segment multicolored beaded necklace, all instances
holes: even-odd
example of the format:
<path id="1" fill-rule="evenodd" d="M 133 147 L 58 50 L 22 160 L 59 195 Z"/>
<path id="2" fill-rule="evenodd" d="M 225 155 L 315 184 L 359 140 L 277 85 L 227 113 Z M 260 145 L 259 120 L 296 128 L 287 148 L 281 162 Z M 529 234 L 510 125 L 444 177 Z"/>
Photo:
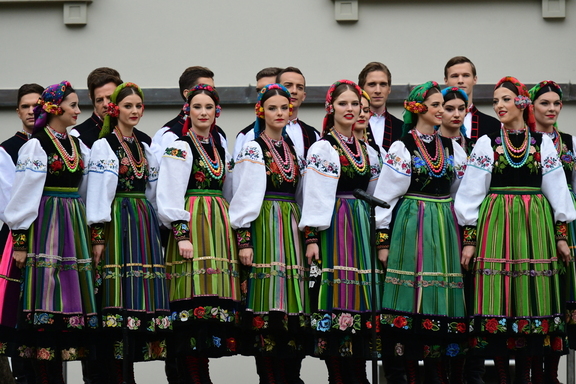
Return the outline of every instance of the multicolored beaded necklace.
<path id="1" fill-rule="evenodd" d="M 433 177 L 439 178 L 445 175 L 446 171 L 446 158 L 445 153 L 440 136 L 437 134 L 435 134 L 435 145 L 436 149 L 434 157 L 431 157 L 425 145 L 414 128 L 411 132 L 417 147 L 418 151 L 425 162 L 429 170 L 429 175 Z"/>
<path id="2" fill-rule="evenodd" d="M 353 167 L 359 175 L 364 175 L 369 169 L 365 154 L 359 142 L 359 140 L 355 140 L 353 135 L 351 138 L 353 143 L 355 143 L 356 153 L 352 152 L 351 148 L 343 141 L 347 138 L 342 135 L 333 128 L 332 128 L 331 132 L 333 136 L 341 148 L 343 149 L 345 157 L 349 160 L 349 162 Z"/>
<path id="3" fill-rule="evenodd" d="M 530 133 L 528 129 L 524 129 L 525 135 L 524 139 L 520 147 L 515 147 L 512 143 L 510 139 L 508 130 L 501 128 L 501 135 L 504 139 L 504 154 L 507 161 L 513 168 L 519 168 L 523 166 L 526 162 L 528 158 L 531 138 Z M 511 159 L 521 159 L 518 163 Z"/>
<path id="4" fill-rule="evenodd" d="M 69 171 L 73 173 L 79 168 L 80 160 L 80 156 L 78 156 L 78 150 L 76 145 L 73 139 L 68 134 L 68 138 L 70 141 L 72 154 L 68 154 L 68 153 L 59 140 L 55 135 L 52 130 L 48 125 L 45 130 L 53 143 L 64 162 Z"/>
<path id="5" fill-rule="evenodd" d="M 281 175 L 284 180 L 289 183 L 293 182 L 295 180 L 297 172 L 295 162 L 289 147 L 287 143 L 283 140 L 274 141 L 268 137 L 264 131 L 260 136 L 268 147 L 272 155 L 273 160 L 278 166 Z M 280 143 L 283 149 L 284 155 L 286 158 L 285 160 L 275 147 Z"/>
<path id="6" fill-rule="evenodd" d="M 139 160 L 137 162 L 134 157 L 130 148 L 126 142 L 125 138 L 119 128 L 115 126 L 114 133 L 118 140 L 126 155 L 137 179 L 141 179 L 145 173 L 147 162 L 142 150 L 142 147 L 137 139 L 134 135 L 133 138 L 137 148 Z"/>
<path id="7" fill-rule="evenodd" d="M 192 142 L 199 153 L 202 159 L 206 165 L 209 173 L 214 180 L 219 180 L 223 177 L 224 173 L 224 165 L 219 153 L 214 144 L 211 135 L 210 135 L 208 139 L 208 143 L 210 143 L 213 150 L 214 160 L 209 156 L 204 147 L 200 142 L 200 140 L 196 134 L 192 129 L 189 129 L 188 134 Z"/>

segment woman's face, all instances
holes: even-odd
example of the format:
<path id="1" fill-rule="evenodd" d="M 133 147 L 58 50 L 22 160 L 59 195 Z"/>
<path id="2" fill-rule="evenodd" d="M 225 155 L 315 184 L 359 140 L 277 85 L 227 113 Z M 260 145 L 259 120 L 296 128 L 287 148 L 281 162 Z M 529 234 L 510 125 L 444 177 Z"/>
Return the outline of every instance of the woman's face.
<path id="1" fill-rule="evenodd" d="M 459 98 L 455 98 L 444 103 L 444 112 L 442 116 L 442 126 L 446 127 L 450 129 L 458 130 L 462 126 L 466 112 L 466 104 L 463 100 Z"/>
<path id="2" fill-rule="evenodd" d="M 360 112 L 360 101 L 357 93 L 350 90 L 346 90 L 333 101 L 334 115 L 334 124 L 343 127 L 351 127 L 358 119 Z"/>
<path id="3" fill-rule="evenodd" d="M 364 97 L 362 97 L 361 100 L 360 110 L 358 119 L 355 125 L 354 124 L 354 129 L 357 130 L 362 131 L 367 128 L 371 114 L 369 101 Z"/>
<path id="4" fill-rule="evenodd" d="M 542 127 L 549 127 L 553 125 L 557 120 L 560 112 L 562 108 L 562 102 L 559 95 L 556 92 L 550 91 L 543 94 L 537 98 L 534 102 L 534 113 L 535 119 L 538 125 Z"/>
<path id="5" fill-rule="evenodd" d="M 53 115 L 50 121 L 59 121 L 63 127 L 68 127 L 77 124 L 77 120 L 78 116 L 81 112 L 79 108 L 78 97 L 76 93 L 71 93 L 65 97 L 59 105 L 63 112 L 61 115 Z"/>
<path id="6" fill-rule="evenodd" d="M 281 132 L 283 128 L 287 125 L 289 119 L 290 111 L 289 105 L 290 101 L 286 97 L 279 95 L 275 95 L 270 97 L 266 100 L 263 105 L 264 113 L 264 118 L 266 126 L 266 129 L 270 129 L 272 130 Z"/>
<path id="7" fill-rule="evenodd" d="M 444 110 L 443 105 L 443 98 L 442 93 L 438 92 L 429 96 L 424 100 L 423 104 L 427 106 L 428 110 L 424 113 L 419 115 L 417 118 L 428 125 L 434 126 L 442 124 L 442 118 Z"/>
<path id="8" fill-rule="evenodd" d="M 190 116 L 193 127 L 201 131 L 206 131 L 210 129 L 215 119 L 216 111 L 216 106 L 214 100 L 209 96 L 203 93 L 199 93 L 190 100 Z"/>
<path id="9" fill-rule="evenodd" d="M 516 107 L 514 100 L 516 96 L 516 94 L 510 90 L 504 87 L 500 87 L 494 91 L 493 104 L 493 108 L 499 119 L 503 124 L 508 124 L 513 122 L 519 119 L 523 121 L 523 110 Z"/>
<path id="10" fill-rule="evenodd" d="M 118 124 L 120 126 L 132 128 L 136 126 L 139 122 L 142 116 L 143 112 L 143 104 L 142 99 L 139 95 L 135 94 L 130 94 L 121 100 L 117 107 L 119 107 Z"/>

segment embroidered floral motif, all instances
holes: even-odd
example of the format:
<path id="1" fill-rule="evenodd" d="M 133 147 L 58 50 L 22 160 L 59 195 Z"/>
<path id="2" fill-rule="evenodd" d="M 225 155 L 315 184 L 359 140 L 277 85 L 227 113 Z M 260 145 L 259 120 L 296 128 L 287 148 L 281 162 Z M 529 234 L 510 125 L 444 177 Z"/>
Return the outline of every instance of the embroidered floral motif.
<path id="1" fill-rule="evenodd" d="M 84 317 L 82 316 L 72 316 L 68 318 L 63 318 L 66 323 L 67 328 L 71 328 L 82 329 L 84 326 Z"/>
<path id="2" fill-rule="evenodd" d="M 402 329 L 411 329 L 413 320 L 412 317 L 407 316 L 387 315 L 381 315 L 381 321 L 382 325 L 388 325 L 395 328 Z"/>
<path id="3" fill-rule="evenodd" d="M 76 360 L 87 357 L 88 354 L 86 349 L 85 348 L 81 348 L 77 349 L 75 348 L 72 348 L 68 349 L 62 349 L 61 352 L 61 357 L 63 361 L 71 361 Z"/>
<path id="4" fill-rule="evenodd" d="M 321 356 L 327 349 L 327 342 L 322 338 L 318 338 L 315 345 L 314 351 L 314 355 L 317 356 Z"/>
<path id="5" fill-rule="evenodd" d="M 178 242 L 183 240 L 187 240 L 190 238 L 189 227 L 188 223 L 184 221 L 178 221 L 172 223 L 172 230 L 174 237 L 177 243 Z"/>
<path id="6" fill-rule="evenodd" d="M 574 170 L 574 162 L 576 161 L 576 157 L 574 155 L 572 151 L 570 151 L 565 143 L 563 143 L 563 147 L 560 156 L 559 154 L 561 164 L 565 170 L 570 171 L 570 172 Z"/>
<path id="7" fill-rule="evenodd" d="M 316 227 L 312 227 L 306 226 L 304 230 L 305 242 L 307 244 L 314 243 L 318 243 L 319 239 L 318 238 L 318 230 Z"/>
<path id="8" fill-rule="evenodd" d="M 376 233 L 376 245 L 377 249 L 384 249 L 389 248 L 390 244 L 390 239 L 389 230 L 378 230 Z"/>
<path id="9" fill-rule="evenodd" d="M 440 345 L 424 345 L 423 348 L 423 357 L 426 358 L 436 359 L 440 357 L 441 357 L 441 350 Z"/>
<path id="10" fill-rule="evenodd" d="M 1 355 L 5 354 L 7 346 L 7 344 L 2 342 L 0 342 L 0 353 Z"/>
<path id="11" fill-rule="evenodd" d="M 118 314 L 114 315 L 108 314 L 103 320 L 103 327 L 108 328 L 118 328 L 122 326 L 122 322 L 123 320 L 122 316 Z"/>
<path id="12" fill-rule="evenodd" d="M 251 248 L 252 246 L 251 232 L 249 229 L 245 228 L 241 228 L 237 230 L 237 241 L 238 247 L 239 249 L 246 248 Z"/>
<path id="13" fill-rule="evenodd" d="M 39 360 L 44 360 L 49 361 L 53 360 L 55 356 L 54 349 L 50 348 L 38 348 L 36 351 L 36 358 Z"/>
<path id="14" fill-rule="evenodd" d="M 187 156 L 187 152 L 177 148 L 171 147 L 169 147 L 165 149 L 163 156 L 164 157 L 169 157 L 177 159 L 185 160 Z"/>
<path id="15" fill-rule="evenodd" d="M 64 162 L 58 155 L 59 154 L 53 153 L 55 154 L 51 154 L 48 158 L 48 169 L 49 173 L 58 176 L 60 173 L 64 168 L 65 167 Z"/>
<path id="16" fill-rule="evenodd" d="M 560 160 L 556 157 L 546 157 L 542 162 L 542 174 L 544 175 L 560 167 L 561 167 L 561 165 Z"/>
<path id="17" fill-rule="evenodd" d="M 269 176 L 271 182 L 273 186 L 277 188 L 281 188 L 282 184 L 287 183 L 283 176 L 281 171 L 278 165 L 275 161 L 270 151 L 266 149 L 264 152 L 264 161 L 266 169 L 266 175 Z M 290 154 L 294 163 L 294 180 L 290 183 L 294 185 L 298 183 L 300 174 L 298 164 L 297 158 L 291 153 Z"/>
<path id="18" fill-rule="evenodd" d="M 518 333 L 529 334 L 531 331 L 531 323 L 529 320 L 525 319 L 518 319 L 520 320 L 515 320 L 512 324 L 512 329 L 514 333 Z"/>
<path id="19" fill-rule="evenodd" d="M 339 155 L 339 160 L 341 168 L 341 174 L 348 176 L 349 178 L 353 178 L 357 175 L 365 175 L 369 167 L 366 168 L 360 172 L 358 170 L 353 164 L 351 164 L 349 160 L 345 154 L 343 149 L 341 147 L 334 145 L 333 147 Z M 369 158 L 367 153 L 365 147 L 361 145 L 360 147 L 364 158 L 369 163 Z M 347 144 L 342 143 L 343 146 Z"/>
<path id="20" fill-rule="evenodd" d="M 477 232 L 477 228 L 474 226 L 466 226 L 464 227 L 463 236 L 463 245 L 469 245 L 476 246 Z"/>
<path id="21" fill-rule="evenodd" d="M 180 312 L 174 312 L 171 317 L 164 317 L 160 316 L 159 318 L 162 322 L 162 326 L 159 326 L 160 329 L 167 329 L 171 324 L 167 323 L 163 323 L 168 319 L 180 320 L 181 322 L 185 322 L 189 320 L 214 320 L 226 323 L 235 323 L 239 318 L 239 314 L 234 310 L 230 310 L 215 306 L 202 306 L 194 308 L 188 310 L 184 310 Z"/>
<path id="22" fill-rule="evenodd" d="M 400 343 L 397 343 L 394 348 L 394 355 L 397 356 L 403 356 L 404 354 L 404 345 Z"/>
<path id="23" fill-rule="evenodd" d="M 466 333 L 467 328 L 465 323 L 461 322 L 452 322 L 448 324 L 448 331 L 451 333 Z"/>
<path id="24" fill-rule="evenodd" d="M 54 316 L 53 314 L 45 313 L 35 313 L 34 316 L 33 324 L 35 325 L 39 325 L 54 324 Z"/>
<path id="25" fill-rule="evenodd" d="M 532 270 L 515 270 L 511 271 L 503 270 L 483 269 L 479 269 L 474 272 L 477 274 L 481 274 L 489 276 L 490 275 L 501 275 L 513 277 L 526 276 L 534 277 L 539 276 L 545 276 L 549 277 L 557 274 L 561 272 L 561 271 L 557 269 L 551 270 L 544 270 L 540 271 Z"/>
<path id="26" fill-rule="evenodd" d="M 350 338 L 350 336 L 345 336 L 341 341 L 338 349 L 341 357 L 349 357 L 353 355 L 352 342 Z"/>
<path id="27" fill-rule="evenodd" d="M 118 148 L 115 153 L 119 160 L 118 179 L 118 190 L 123 191 L 129 192 L 135 189 L 134 185 L 135 180 L 139 178 L 130 162 L 128 155 L 123 148 Z M 143 174 L 141 178 L 146 182 L 149 180 L 149 171 L 148 162 L 145 157 L 143 166 L 142 164 Z"/>
<path id="28" fill-rule="evenodd" d="M 360 314 L 356 314 L 352 315 L 351 313 L 340 313 L 338 314 L 332 314 L 332 328 L 337 329 L 341 331 L 351 331 L 353 334 L 361 329 L 361 318 Z"/>
<path id="29" fill-rule="evenodd" d="M 22 161 L 18 161 L 16 165 L 16 172 L 22 172 L 20 171 L 30 170 L 36 172 L 45 172 L 47 171 L 47 167 L 44 163 L 39 160 L 35 160 L 28 158 L 26 160 Z"/>
<path id="30" fill-rule="evenodd" d="M 507 348 L 513 350 L 521 349 L 525 347 L 526 347 L 526 339 L 523 337 L 519 337 L 515 338 L 510 336 L 507 340 Z"/>
<path id="31" fill-rule="evenodd" d="M 237 348 L 237 346 L 236 339 L 231 337 L 226 340 L 226 350 L 229 352 L 236 352 Z"/>
<path id="32" fill-rule="evenodd" d="M 383 163 L 397 172 L 401 174 L 407 176 L 411 176 L 412 170 L 408 161 L 404 161 L 401 157 L 397 156 L 395 153 L 389 152 L 384 158 Z M 426 165 L 425 164 L 422 160 L 422 164 Z"/>
<path id="33" fill-rule="evenodd" d="M 485 337 L 474 337 L 469 340 L 469 344 L 470 348 L 485 349 L 488 344 Z"/>
<path id="34" fill-rule="evenodd" d="M 464 283 L 461 281 L 452 282 L 454 281 L 436 280 L 420 280 L 415 283 L 413 279 L 401 279 L 396 277 L 388 276 L 385 278 L 385 282 L 396 285 L 401 285 L 412 288 L 416 286 L 416 287 L 420 288 L 435 287 L 441 288 L 462 289 L 464 288 Z M 458 273 L 457 277 L 462 277 L 462 275 Z M 394 271 L 389 271 L 389 273 Z"/>
<path id="35" fill-rule="evenodd" d="M 470 156 L 468 160 L 467 166 L 476 168 L 490 172 L 492 172 L 493 165 L 492 160 L 489 156 L 485 155 L 479 155 L 473 152 Z"/>
<path id="36" fill-rule="evenodd" d="M 98 173 L 109 172 L 116 174 L 118 170 L 118 163 L 117 159 L 99 159 L 101 160 L 90 159 L 88 169 L 89 172 L 94 172 Z"/>
<path id="37" fill-rule="evenodd" d="M 459 345 L 455 343 L 452 343 L 448 345 L 446 349 L 446 355 L 450 357 L 454 357 L 458 355 L 459 354 L 461 350 Z"/>
<path id="38" fill-rule="evenodd" d="M 564 222 L 557 222 L 555 228 L 556 236 L 556 240 L 567 240 L 568 238 L 568 227 L 566 223 Z"/>
<path id="39" fill-rule="evenodd" d="M 19 357 L 26 358 L 31 358 L 33 357 L 35 353 L 35 349 L 31 347 L 28 347 L 24 345 L 18 347 Z"/>
<path id="40" fill-rule="evenodd" d="M 27 233 L 23 231 L 12 231 L 11 234 L 12 234 L 13 248 L 14 251 L 27 251 L 28 247 Z"/>
<path id="41" fill-rule="evenodd" d="M 93 224 L 91 227 L 91 237 L 92 245 L 103 244 L 105 244 L 105 235 L 104 224 Z"/>
<path id="42" fill-rule="evenodd" d="M 327 176 L 334 177 L 339 174 L 339 165 L 328 161 L 323 159 L 319 156 L 317 154 L 313 154 L 308 161 L 307 167 L 313 169 L 318 172 Z"/>
<path id="43" fill-rule="evenodd" d="M 488 319 L 483 319 L 482 321 L 481 330 L 487 332 L 494 334 L 500 332 L 506 332 L 507 330 L 506 323 L 506 319 L 501 319 L 499 320 L 495 318 L 492 318 Z"/>
<path id="44" fill-rule="evenodd" d="M 145 347 L 143 349 L 144 359 L 145 361 L 158 359 L 162 359 L 166 358 L 166 343 L 165 339 L 160 341 L 147 342 Z"/>
<path id="45" fill-rule="evenodd" d="M 263 160 L 260 156 L 260 152 L 259 147 L 251 145 L 252 146 L 248 146 L 244 147 L 243 151 L 241 151 L 237 158 L 236 163 L 237 164 L 242 161 L 247 160 L 254 161 L 262 164 Z"/>
<path id="46" fill-rule="evenodd" d="M 332 326 L 332 318 L 330 314 L 328 314 L 314 313 L 311 318 L 311 329 L 316 330 L 321 332 L 325 332 L 329 331 Z"/>
<path id="47" fill-rule="evenodd" d="M 428 319 L 424 319 L 421 323 L 421 327 L 426 330 L 431 331 L 439 331 L 440 329 L 440 322 L 435 320 Z"/>
<path id="48" fill-rule="evenodd" d="M 133 330 L 138 330 L 141 324 L 141 320 L 135 317 L 130 317 L 130 315 L 127 319 L 127 325 L 128 329 Z"/>

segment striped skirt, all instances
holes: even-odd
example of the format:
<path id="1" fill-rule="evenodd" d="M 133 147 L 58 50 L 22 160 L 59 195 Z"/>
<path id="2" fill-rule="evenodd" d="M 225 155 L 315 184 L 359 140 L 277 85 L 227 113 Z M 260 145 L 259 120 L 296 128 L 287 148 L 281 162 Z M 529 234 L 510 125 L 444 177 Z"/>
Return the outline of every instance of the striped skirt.
<path id="1" fill-rule="evenodd" d="M 460 243 L 458 227 L 453 207 L 453 199 L 449 196 L 439 196 L 407 194 L 401 201 L 396 214 L 391 239 L 388 266 L 384 287 L 381 322 L 384 326 L 383 335 L 385 353 L 405 356 L 412 359 L 429 358 L 437 358 L 443 356 L 454 357 L 462 354 L 466 351 L 467 327 L 463 276 L 460 263 Z"/>
<path id="2" fill-rule="evenodd" d="M 106 246 L 101 265 L 101 284 L 98 294 L 101 301 L 102 324 L 105 331 L 109 331 L 109 340 L 113 345 L 113 356 L 121 360 L 123 354 L 120 330 L 125 326 L 133 335 L 133 346 L 129 352 L 131 360 L 138 361 L 161 359 L 166 356 L 166 342 L 163 337 L 155 335 L 156 331 L 166 331 L 172 329 L 172 320 L 169 307 L 165 268 L 162 252 L 158 220 L 153 207 L 142 193 L 117 193 L 112 203 L 111 220 L 105 227 Z"/>
<path id="3" fill-rule="evenodd" d="M 571 349 L 576 349 L 576 265 L 574 261 L 574 256 L 576 252 L 576 221 L 568 222 L 568 244 L 570 248 L 572 256 L 572 260 L 567 267 L 566 282 L 567 282 L 566 286 L 567 290 L 566 295 L 567 299 L 566 308 L 567 331 L 569 340 L 569 345 Z M 570 184 L 569 187 L 572 195 L 572 199 L 576 208 L 576 196 Z"/>
<path id="4" fill-rule="evenodd" d="M 219 190 L 188 190 L 186 195 L 185 209 L 190 212 L 190 238 L 193 248 L 193 259 L 183 259 L 179 253 L 178 245 L 172 235 L 169 240 L 166 253 L 167 274 L 170 297 L 170 306 L 173 313 L 174 325 L 174 342 L 170 344 L 170 350 L 179 355 L 199 355 L 213 357 L 231 355 L 236 353 L 241 295 L 239 265 L 237 260 L 236 237 L 229 223 L 228 204 Z"/>
<path id="5" fill-rule="evenodd" d="M 328 229 L 320 232 L 320 273 L 319 286 L 315 285 L 314 294 L 317 298 L 310 325 L 315 332 L 314 355 L 322 358 L 332 356 L 370 358 L 371 338 L 370 332 L 371 326 L 372 279 L 371 275 L 372 261 L 370 239 L 369 205 L 363 201 L 355 199 L 351 194 L 342 193 L 337 195 L 332 220 Z M 381 303 L 383 272 L 378 261 L 376 267 L 376 282 L 377 286 L 375 302 Z"/>
<path id="6" fill-rule="evenodd" d="M 26 265 L 22 272 L 21 295 L 19 305 L 11 308 L 13 312 L 18 312 L 18 330 L 9 346 L 9 352 L 3 344 L 3 352 L 16 356 L 46 360 L 74 360 L 86 357 L 90 348 L 86 330 L 98 328 L 98 321 L 94 291 L 94 276 L 92 265 L 89 233 L 86 221 L 85 206 L 75 188 L 45 188 L 41 199 L 37 218 L 28 231 L 28 253 Z M 10 246 L 6 246 L 2 259 L 2 273 L 15 277 Z M 13 305 L 14 297 L 5 297 L 3 305 Z M 15 280 L 7 280 L 9 284 Z"/>
<path id="7" fill-rule="evenodd" d="M 564 337 L 565 327 L 564 310 L 566 298 L 561 289 L 561 278 L 566 269 L 557 258 L 553 216 L 549 203 L 538 188 L 523 187 L 519 188 L 492 188 L 480 207 L 477 234 L 477 255 L 473 269 L 473 289 L 469 312 L 473 321 L 470 325 L 472 335 L 471 344 L 476 354 L 501 355 L 539 355 L 553 352 L 560 353 L 565 349 Z"/>
<path id="8" fill-rule="evenodd" d="M 287 356 L 304 354 L 304 331 L 307 327 L 309 311 L 307 307 L 308 287 L 306 264 L 302 234 L 298 229 L 301 213 L 293 195 L 278 193 L 266 193 L 259 216 L 252 224 L 251 228 L 254 256 L 248 276 L 246 302 L 246 312 L 242 323 L 248 331 L 243 342 L 243 353 L 250 355 L 274 355 Z"/>

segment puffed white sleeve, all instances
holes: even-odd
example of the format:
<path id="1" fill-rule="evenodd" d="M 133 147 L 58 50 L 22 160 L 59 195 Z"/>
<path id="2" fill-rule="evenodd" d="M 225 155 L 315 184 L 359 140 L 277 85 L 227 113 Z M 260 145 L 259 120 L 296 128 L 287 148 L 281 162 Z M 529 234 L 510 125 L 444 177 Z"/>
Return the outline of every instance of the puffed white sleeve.
<path id="1" fill-rule="evenodd" d="M 307 165 L 303 180 L 303 199 L 302 216 L 299 225 L 299 229 L 303 231 L 307 227 L 316 228 L 320 231 L 329 228 L 332 218 L 336 197 L 338 182 L 340 175 L 340 161 L 338 153 L 327 140 L 321 140 L 316 142 L 309 148 L 307 158 Z"/>
<path id="2" fill-rule="evenodd" d="M 71 136 L 79 138 L 80 137 L 80 133 L 74 128 L 72 128 L 69 132 L 69 133 Z"/>
<path id="3" fill-rule="evenodd" d="M 147 143 L 141 143 L 144 149 L 144 151 L 148 164 L 148 181 L 146 186 L 145 195 L 147 199 L 151 204 L 156 212 L 158 212 L 157 202 L 156 198 L 157 194 L 157 189 L 159 169 L 159 164 L 156 158 Z"/>
<path id="4" fill-rule="evenodd" d="M 253 221 L 259 216 L 265 193 L 267 180 L 263 153 L 259 144 L 254 141 L 249 141 L 242 149 L 238 155 L 234 169 L 233 184 L 233 196 L 230 203 L 229 212 L 231 225 L 234 229 L 243 228 L 248 228 Z"/>
<path id="5" fill-rule="evenodd" d="M 383 160 L 383 166 L 375 189 L 374 196 L 388 203 L 391 207 L 386 209 L 379 207 L 376 208 L 376 229 L 389 229 L 393 211 L 400 198 L 408 191 L 411 181 L 412 171 L 411 156 L 403 141 L 395 141 L 391 146 Z"/>
<path id="6" fill-rule="evenodd" d="M 118 181 L 119 160 L 114 152 L 105 138 L 101 138 L 93 144 L 88 169 L 88 174 L 86 206 L 86 212 L 88 225 L 111 222 L 111 206 L 116 192 Z"/>
<path id="7" fill-rule="evenodd" d="M 80 150 L 83 161 L 85 165 L 83 172 L 83 176 L 80 183 L 79 188 L 79 194 L 85 202 L 87 198 L 87 182 L 89 171 L 89 166 L 91 154 L 91 149 L 84 144 L 81 139 L 78 139 L 79 143 Z"/>
<path id="8" fill-rule="evenodd" d="M 542 191 L 550 203 L 553 210 L 555 222 L 570 222 L 576 219 L 576 211 L 564 175 L 563 168 L 553 143 L 549 136 L 542 135 L 541 153 L 542 181 Z"/>
<path id="9" fill-rule="evenodd" d="M 451 196 L 454 198 L 459 187 L 462 179 L 465 172 L 467 160 L 467 155 L 464 149 L 455 141 L 452 141 L 454 154 L 453 157 L 454 176 L 451 188 Z"/>
<path id="10" fill-rule="evenodd" d="M 224 164 L 225 168 L 225 177 L 223 185 L 223 196 L 229 203 L 232 199 L 233 193 L 233 177 L 234 173 L 233 172 L 234 164 L 231 156 L 227 148 L 224 147 L 225 156 L 225 160 Z"/>
<path id="11" fill-rule="evenodd" d="M 192 152 L 187 142 L 181 140 L 177 140 L 165 151 L 157 182 L 157 199 L 159 218 L 162 224 L 170 229 L 173 222 L 181 221 L 190 222 L 190 214 L 185 208 L 185 199 L 186 191 L 192 168 L 193 160 Z"/>
<path id="12" fill-rule="evenodd" d="M 158 135 L 158 133 L 155 135 L 156 141 L 153 139 L 151 147 L 152 152 L 155 156 L 159 165 L 162 163 L 163 156 L 167 147 L 171 146 L 172 143 L 178 139 L 178 136 L 166 128 L 166 130 L 162 135 Z"/>
<path id="13" fill-rule="evenodd" d="M 47 174 L 47 156 L 40 143 L 37 139 L 30 139 L 27 143 L 22 146 L 19 152 L 17 164 L 11 191 L 11 197 L 4 212 L 5 222 L 11 230 L 27 230 L 37 217 L 41 199 Z"/>
<path id="14" fill-rule="evenodd" d="M 366 193 L 373 195 L 381 172 L 383 161 L 384 156 L 388 153 L 381 147 L 379 152 L 370 145 L 366 145 L 368 155 L 370 164 L 371 177 Z"/>
<path id="15" fill-rule="evenodd" d="M 465 172 L 457 192 L 454 205 L 459 224 L 463 226 L 476 226 L 478 218 L 480 206 L 489 191 L 492 175 L 494 159 L 494 153 L 492 149 L 491 140 L 488 136 L 484 135 L 477 142 L 467 162 Z"/>
<path id="16" fill-rule="evenodd" d="M 8 204 L 15 175 L 15 166 L 11 157 L 4 148 L 0 147 L 0 220 L 5 222 L 4 212 L 7 204 Z"/>

